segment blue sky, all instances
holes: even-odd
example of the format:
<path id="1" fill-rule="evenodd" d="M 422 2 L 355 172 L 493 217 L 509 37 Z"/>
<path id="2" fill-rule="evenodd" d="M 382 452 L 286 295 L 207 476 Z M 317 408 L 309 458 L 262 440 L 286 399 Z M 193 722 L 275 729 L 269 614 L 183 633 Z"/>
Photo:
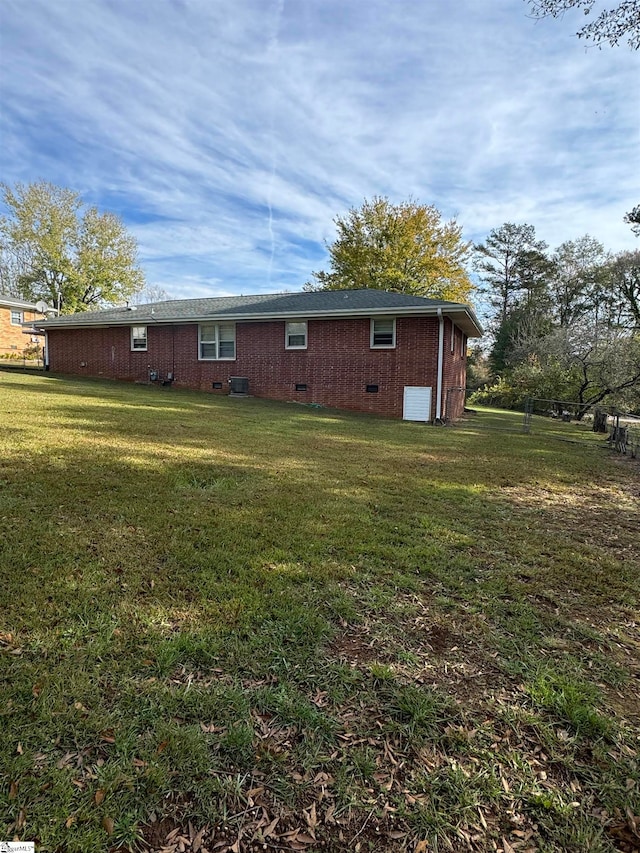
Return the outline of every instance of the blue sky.
<path id="1" fill-rule="evenodd" d="M 531 223 L 551 247 L 589 232 L 613 251 L 639 247 L 622 215 L 640 202 L 640 55 L 625 47 L 597 50 L 574 37 L 584 18 L 579 12 L 558 20 L 533 21 L 523 0 L 2 0 L 0 7 L 0 180 L 11 184 L 42 179 L 77 190 L 86 202 L 117 213 L 136 237 L 148 284 L 165 289 L 172 298 L 299 290 L 313 271 L 327 267 L 325 241 L 334 238 L 334 217 L 376 195 L 436 205 L 446 219 L 457 218 L 468 240 L 478 241 L 506 221 Z"/>

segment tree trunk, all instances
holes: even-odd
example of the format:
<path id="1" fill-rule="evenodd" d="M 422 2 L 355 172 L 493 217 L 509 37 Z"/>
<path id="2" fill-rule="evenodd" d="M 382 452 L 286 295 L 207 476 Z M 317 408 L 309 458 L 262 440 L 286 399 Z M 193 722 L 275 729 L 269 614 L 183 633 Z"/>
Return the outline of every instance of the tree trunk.
<path id="1" fill-rule="evenodd" d="M 607 413 L 597 408 L 594 414 L 593 431 L 599 433 L 607 433 Z"/>

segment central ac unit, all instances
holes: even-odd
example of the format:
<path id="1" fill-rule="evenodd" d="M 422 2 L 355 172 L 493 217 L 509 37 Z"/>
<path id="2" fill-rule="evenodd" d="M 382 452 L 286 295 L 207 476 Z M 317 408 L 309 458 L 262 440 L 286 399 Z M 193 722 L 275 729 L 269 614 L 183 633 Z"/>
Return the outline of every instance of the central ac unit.
<path id="1" fill-rule="evenodd" d="M 230 393 L 236 395 L 248 395 L 249 391 L 249 382 L 248 378 L 242 377 L 232 377 L 229 379 Z"/>

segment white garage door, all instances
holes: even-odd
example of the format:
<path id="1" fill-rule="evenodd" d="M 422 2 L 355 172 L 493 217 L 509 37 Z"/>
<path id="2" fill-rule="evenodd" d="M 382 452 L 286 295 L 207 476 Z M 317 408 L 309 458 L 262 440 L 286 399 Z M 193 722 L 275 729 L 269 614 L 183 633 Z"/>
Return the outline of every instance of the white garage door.
<path id="1" fill-rule="evenodd" d="M 403 419 L 411 421 L 420 421 L 425 422 L 431 420 L 431 387 L 409 386 L 404 386 Z"/>

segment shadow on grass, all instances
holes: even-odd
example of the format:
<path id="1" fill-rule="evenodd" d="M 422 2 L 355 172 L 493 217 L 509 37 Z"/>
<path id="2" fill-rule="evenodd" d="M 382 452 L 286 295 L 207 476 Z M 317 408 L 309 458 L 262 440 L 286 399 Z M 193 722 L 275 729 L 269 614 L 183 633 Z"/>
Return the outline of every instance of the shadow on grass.
<path id="1" fill-rule="evenodd" d="M 513 441 L 358 417 L 289 411 L 286 404 L 206 399 L 190 392 L 174 393 L 82 381 L 69 385 L 46 377 L 33 395 L 30 383 L 14 382 L 10 394 L 14 434 L 2 432 L 0 507 L 5 530 L 0 545 L 7 603 L 1 627 L 6 732 L 3 770 L 20 795 L 2 792 L 6 831 L 24 807 L 37 831 L 65 849 L 109 849 L 102 818 L 117 809 L 117 831 L 122 839 L 178 791 L 201 821 L 219 819 L 223 801 L 242 811 L 244 776 L 259 766 L 272 790 L 292 791 L 291 773 L 335 775 L 343 787 L 341 807 L 366 794 L 380 770 L 381 732 L 414 758 L 426 746 L 458 744 L 445 727 L 462 725 L 463 713 L 448 696 L 425 689 L 425 678 L 436 680 L 439 653 L 453 668 L 476 660 L 494 674 L 493 692 L 512 691 L 549 725 L 572 725 L 578 738 L 599 735 L 598 692 L 579 689 L 580 681 L 623 684 L 628 675 L 603 654 L 613 647 L 603 632 L 638 595 L 637 543 L 634 551 L 635 504 L 611 501 L 612 482 L 593 483 L 593 461 L 523 437 Z M 390 664 L 341 666 L 327 644 L 338 632 L 370 631 L 371 652 Z M 438 651 L 417 618 L 426 610 L 455 637 Z M 348 758 L 352 780 L 331 762 L 355 726 L 363 745 Z M 593 542 L 584 534 L 615 522 L 618 537 Z M 447 769 L 440 769 L 443 791 L 450 781 Z M 461 736 L 459 756 L 470 747 Z M 403 786 L 418 794 L 408 776 Z"/>

